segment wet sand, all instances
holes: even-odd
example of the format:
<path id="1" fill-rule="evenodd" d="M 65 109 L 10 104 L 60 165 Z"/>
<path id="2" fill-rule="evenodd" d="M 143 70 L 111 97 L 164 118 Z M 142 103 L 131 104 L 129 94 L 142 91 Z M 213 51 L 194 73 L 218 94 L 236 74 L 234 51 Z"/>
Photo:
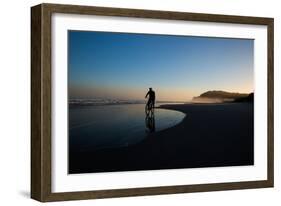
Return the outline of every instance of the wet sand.
<path id="1" fill-rule="evenodd" d="M 169 169 L 187 168 L 210 167 L 229 166 L 254 165 L 254 133 L 253 104 L 249 103 L 226 103 L 224 104 L 182 104 L 162 105 L 161 109 L 169 109 L 179 111 L 185 113 L 186 115 L 182 122 L 175 126 L 161 131 L 149 134 L 147 138 L 138 144 L 126 147 L 110 149 L 106 149 L 90 152 L 81 152 L 69 153 L 69 173 L 82 173 L 101 172 L 124 171 L 146 170 Z M 157 108 L 154 114 L 157 115 Z M 155 124 L 157 128 L 157 122 Z"/>

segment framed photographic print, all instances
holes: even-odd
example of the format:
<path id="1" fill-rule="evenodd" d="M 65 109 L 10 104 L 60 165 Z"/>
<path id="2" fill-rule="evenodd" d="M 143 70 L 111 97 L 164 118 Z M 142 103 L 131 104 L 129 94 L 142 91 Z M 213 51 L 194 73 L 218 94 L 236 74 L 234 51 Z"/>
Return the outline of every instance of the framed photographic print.
<path id="1" fill-rule="evenodd" d="M 41 202 L 131 196 L 258 188 L 273 187 L 273 18 L 268 18 L 176 12 L 50 4 L 41 4 L 31 8 L 31 126 L 31 197 Z"/>

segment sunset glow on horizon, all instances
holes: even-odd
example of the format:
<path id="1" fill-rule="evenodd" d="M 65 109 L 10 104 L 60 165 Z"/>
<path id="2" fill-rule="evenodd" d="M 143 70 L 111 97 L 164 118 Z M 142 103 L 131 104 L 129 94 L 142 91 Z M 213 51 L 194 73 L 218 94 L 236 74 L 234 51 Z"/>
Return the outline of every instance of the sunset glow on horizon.
<path id="1" fill-rule="evenodd" d="M 124 99 L 131 100 L 142 100 L 150 86 L 156 91 L 156 99 L 160 101 L 188 101 L 204 92 L 211 90 L 221 90 L 229 92 L 250 93 L 254 91 L 254 61 L 253 57 L 254 51 L 254 40 L 246 39 L 215 38 L 211 37 L 178 36 L 164 35 L 116 33 L 108 32 L 68 31 L 68 84 L 69 98 L 73 99 L 94 98 Z"/>

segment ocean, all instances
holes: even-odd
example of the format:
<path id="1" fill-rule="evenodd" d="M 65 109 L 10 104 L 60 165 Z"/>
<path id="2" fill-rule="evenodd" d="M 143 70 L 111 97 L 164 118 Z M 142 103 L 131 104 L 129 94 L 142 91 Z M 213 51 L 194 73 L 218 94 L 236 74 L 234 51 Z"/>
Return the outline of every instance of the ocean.
<path id="1" fill-rule="evenodd" d="M 181 122 L 185 116 L 183 113 L 171 110 L 155 108 L 154 115 L 146 116 L 144 108 L 145 108 L 145 104 L 141 103 L 127 104 L 119 104 L 97 105 L 79 105 L 69 106 L 68 118 L 69 118 L 68 126 L 69 144 L 69 148 L 70 152 L 85 152 L 98 150 L 106 148 L 127 147 L 127 146 L 137 144 L 146 138 L 147 138 L 149 133 L 160 131 L 173 126 Z"/>

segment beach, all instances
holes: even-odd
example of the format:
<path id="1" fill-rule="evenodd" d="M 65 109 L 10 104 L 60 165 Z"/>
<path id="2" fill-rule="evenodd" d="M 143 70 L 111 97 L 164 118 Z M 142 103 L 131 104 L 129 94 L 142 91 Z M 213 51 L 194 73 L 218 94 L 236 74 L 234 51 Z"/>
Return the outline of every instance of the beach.
<path id="1" fill-rule="evenodd" d="M 150 170 L 188 168 L 211 167 L 254 165 L 254 128 L 253 103 L 218 103 L 216 104 L 168 104 L 159 106 L 162 109 L 173 110 L 181 112 L 186 115 L 181 122 L 176 125 L 158 132 L 151 133 L 141 141 L 136 144 L 125 147 L 112 148 L 108 148 L 92 151 L 69 151 L 69 174 L 82 173 L 102 172 L 125 171 Z M 154 114 L 157 115 L 157 107 Z"/>

